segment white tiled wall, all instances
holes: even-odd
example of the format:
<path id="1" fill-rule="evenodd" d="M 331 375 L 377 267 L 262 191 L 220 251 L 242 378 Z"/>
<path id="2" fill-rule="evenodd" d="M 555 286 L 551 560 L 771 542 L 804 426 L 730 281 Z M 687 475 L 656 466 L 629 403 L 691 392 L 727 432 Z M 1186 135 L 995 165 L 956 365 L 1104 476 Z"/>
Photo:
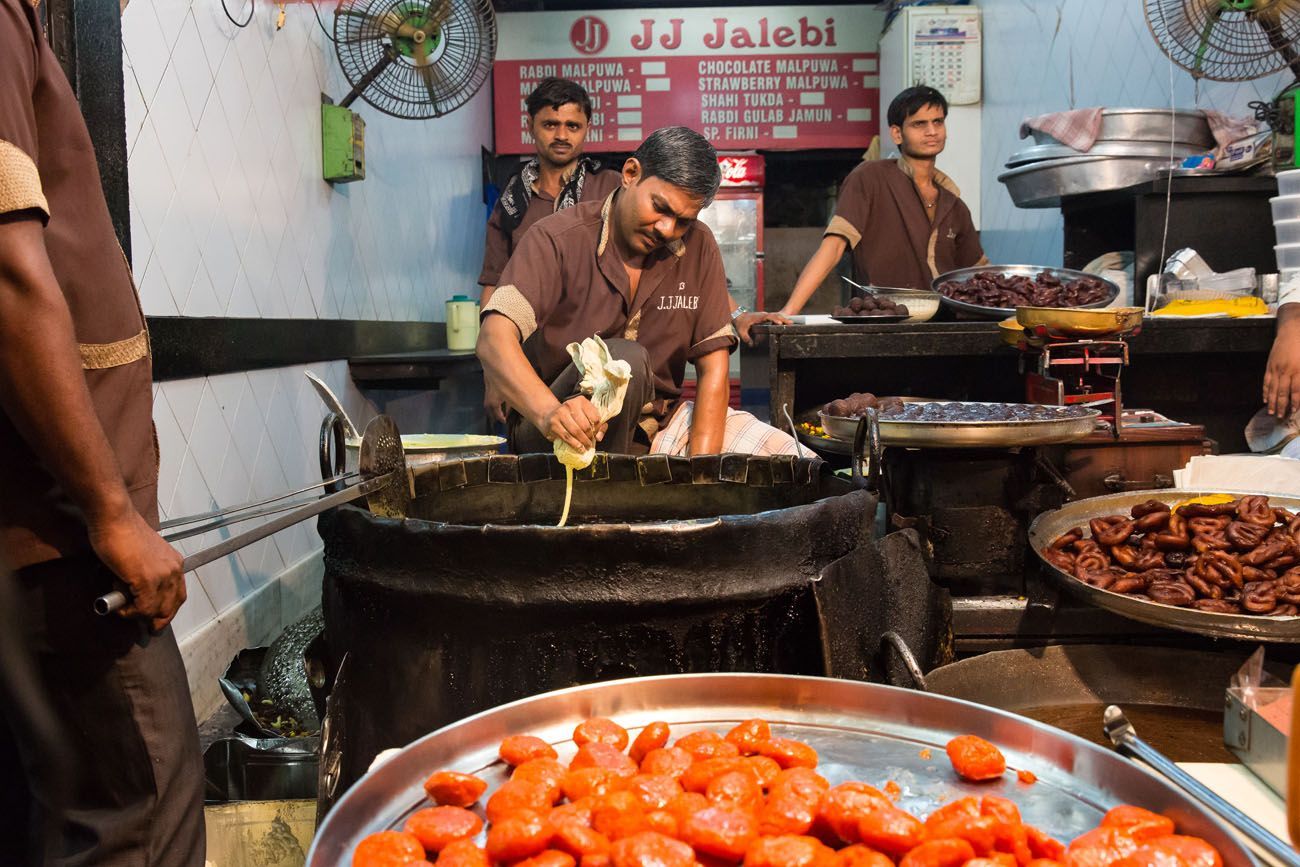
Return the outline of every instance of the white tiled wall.
<path id="1" fill-rule="evenodd" d="M 367 122 L 367 179 L 335 188 L 321 181 L 319 113 L 321 91 L 338 100 L 350 89 L 308 3 L 289 4 L 283 30 L 275 30 L 277 5 L 256 0 L 251 26 L 239 30 L 226 19 L 219 0 L 131 0 L 122 17 L 134 271 L 145 311 L 150 315 L 441 321 L 446 298 L 476 287 L 485 219 L 480 182 L 480 147 L 490 139 L 490 94 L 487 89 L 446 118 L 424 121 L 394 120 L 359 100 L 353 107 Z M 155 418 L 162 452 L 160 498 L 165 514 L 173 516 L 210 511 L 319 480 L 315 445 L 323 408 L 303 377 L 303 367 L 164 382 L 156 390 Z M 320 547 L 313 523 L 294 528 L 190 575 L 189 600 L 175 624 L 182 640 Z M 375 412 L 351 386 L 344 361 L 312 365 L 363 421 Z M 250 7 L 242 0 L 225 0 L 241 21 Z M 203 538 L 180 543 L 186 554 L 214 540 Z M 321 3 L 322 19 L 331 26 L 330 3 Z"/>
<path id="2" fill-rule="evenodd" d="M 998 177 L 1008 156 L 1027 145 L 1017 135 L 1022 119 L 1047 112 L 1101 105 L 1115 107 L 1169 107 L 1171 90 L 1169 62 L 1154 41 L 1145 22 L 1141 0 L 977 0 L 983 11 L 984 38 L 982 216 L 981 237 L 991 261 L 1060 265 L 1062 260 L 1062 224 L 1059 209 L 1016 209 Z M 1232 114 L 1252 114 L 1247 105 L 1251 100 L 1269 100 L 1291 79 L 1282 75 L 1245 83 L 1195 82 L 1187 72 L 1173 68 L 1173 100 L 1178 108 L 1210 108 Z"/>

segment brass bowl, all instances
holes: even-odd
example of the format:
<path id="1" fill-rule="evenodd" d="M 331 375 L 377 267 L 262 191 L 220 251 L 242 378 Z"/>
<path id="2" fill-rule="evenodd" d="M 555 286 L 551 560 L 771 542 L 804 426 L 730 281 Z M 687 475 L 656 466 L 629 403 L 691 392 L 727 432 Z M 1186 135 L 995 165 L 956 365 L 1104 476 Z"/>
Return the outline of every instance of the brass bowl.
<path id="1" fill-rule="evenodd" d="M 1016 307 L 1015 321 L 1026 330 L 1044 328 L 1052 335 L 1079 337 L 1095 337 L 1125 334 L 1133 331 L 1141 325 L 1144 312 L 1143 308 L 1135 307 L 1103 308 L 1098 309 L 1034 307 Z"/>

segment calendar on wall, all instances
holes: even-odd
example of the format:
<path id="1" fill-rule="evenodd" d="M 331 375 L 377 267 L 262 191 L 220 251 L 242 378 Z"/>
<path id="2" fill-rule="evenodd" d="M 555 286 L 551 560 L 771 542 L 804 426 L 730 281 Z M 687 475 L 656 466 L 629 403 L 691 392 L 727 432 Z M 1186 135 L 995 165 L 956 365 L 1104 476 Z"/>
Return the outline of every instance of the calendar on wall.
<path id="1" fill-rule="evenodd" d="M 922 7 L 911 10 L 907 19 L 910 31 L 908 35 L 909 85 L 928 85 L 941 91 L 952 105 L 966 105 L 978 103 L 981 98 L 981 46 L 980 17 L 977 11 L 928 10 Z"/>

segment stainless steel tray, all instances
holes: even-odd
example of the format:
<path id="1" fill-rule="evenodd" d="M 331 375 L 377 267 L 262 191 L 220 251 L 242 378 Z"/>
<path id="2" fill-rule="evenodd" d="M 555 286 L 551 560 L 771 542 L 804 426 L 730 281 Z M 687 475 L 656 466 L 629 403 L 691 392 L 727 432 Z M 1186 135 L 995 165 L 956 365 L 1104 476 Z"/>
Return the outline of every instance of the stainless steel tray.
<path id="1" fill-rule="evenodd" d="M 856 681 L 760 674 L 692 674 L 611 681 L 544 694 L 490 710 L 423 737 L 359 781 L 331 811 L 317 833 L 306 862 L 309 867 L 348 865 L 355 845 L 367 834 L 399 826 L 412 811 L 429 804 L 420 785 L 432 771 L 444 768 L 479 774 L 493 789 L 507 778 L 495 751 L 507 734 L 531 733 L 553 744 L 564 761 L 574 753 L 571 735 L 575 724 L 590 716 L 610 716 L 633 731 L 657 719 L 670 723 L 675 737 L 700 728 L 721 730 L 750 717 L 770 720 L 775 734 L 797 738 L 811 744 L 820 754 L 819 772 L 835 783 L 854 779 L 880 786 L 891 779 L 901 787 L 900 807 L 923 816 L 952 799 L 968 795 L 999 794 L 1016 801 L 1026 821 L 1066 841 L 1095 826 L 1107 808 L 1130 802 L 1177 818 L 1179 832 L 1201 836 L 1219 849 L 1227 867 L 1245 867 L 1256 863 L 1228 830 L 1196 802 L 1164 780 L 1115 753 L 1033 720 L 956 699 Z M 966 784 L 954 775 L 943 748 L 949 738 L 970 732 L 998 743 L 1012 768 L 1031 770 L 1039 779 L 1034 785 L 1021 784 L 1012 773 L 990 783 Z"/>
<path id="2" fill-rule="evenodd" d="M 1066 282 L 1084 277 L 1097 279 L 1110 288 L 1110 293 L 1104 300 L 1080 306 L 1084 309 L 1107 307 L 1121 292 L 1118 285 L 1097 275 L 1066 268 L 1021 265 L 1011 265 L 979 266 L 955 270 L 939 276 L 932 281 L 933 291 L 941 293 L 940 284 L 950 281 L 963 281 L 972 277 L 976 274 L 992 272 L 1004 275 L 1034 277 L 1046 270 Z M 982 318 L 1000 320 L 1015 316 L 1016 308 L 989 307 L 956 300 L 943 295 L 941 303 L 951 309 Z"/>
<path id="3" fill-rule="evenodd" d="M 1161 170 L 1170 167 L 1171 161 L 1167 153 L 1161 157 L 1115 157 L 1082 155 L 1074 157 L 1041 161 L 1018 166 L 998 175 L 998 181 L 1003 183 L 1016 206 L 1022 208 L 1057 208 L 1063 199 L 1073 196 L 1120 189 L 1154 179 Z"/>
<path id="4" fill-rule="evenodd" d="M 1049 576 L 1070 593 L 1107 610 L 1146 624 L 1206 635 L 1264 642 L 1300 642 L 1300 616 L 1271 617 L 1241 614 L 1216 613 L 1166 605 L 1092 587 L 1047 562 L 1040 552 L 1073 527 L 1086 526 L 1092 518 L 1129 512 L 1132 506 L 1152 499 L 1172 505 L 1196 497 L 1224 492 L 1219 491 L 1149 490 L 1109 495 L 1081 500 L 1038 516 L 1030 526 L 1029 535 L 1030 544 Z M 1300 508 L 1300 498 L 1260 493 L 1268 498 L 1271 504 L 1294 510 Z M 1244 496 L 1251 492 L 1232 492 Z"/>
<path id="5" fill-rule="evenodd" d="M 879 424 L 882 446 L 953 448 L 1003 448 L 1072 442 L 1091 433 L 1101 412 L 1091 409 L 1087 415 L 1073 418 L 1007 421 L 956 421 L 948 422 L 892 420 L 881 418 Z M 830 437 L 852 442 L 859 419 L 833 416 L 818 412 L 823 429 Z"/>
<path id="6" fill-rule="evenodd" d="M 1181 110 L 1173 112 L 1172 125 L 1170 110 L 1161 108 L 1121 108 L 1105 108 L 1102 113 L 1102 122 L 1097 142 L 1121 142 L 1151 141 L 1168 143 L 1172 132 L 1175 141 L 1200 143 L 1206 147 L 1213 147 L 1215 143 L 1203 110 Z M 1042 131 L 1032 130 L 1032 136 L 1037 144 L 1058 143 L 1057 139 Z"/>
<path id="7" fill-rule="evenodd" d="M 1162 159 L 1166 162 L 1172 159 L 1181 159 L 1187 156 L 1205 152 L 1205 147 L 1194 142 L 1175 142 L 1172 149 L 1167 138 L 1163 141 L 1153 142 L 1125 141 L 1098 142 L 1089 151 L 1079 151 L 1067 145 L 1056 143 L 1035 145 L 1014 153 L 1005 163 L 1006 168 L 1011 169 L 1042 161 L 1087 156 Z"/>

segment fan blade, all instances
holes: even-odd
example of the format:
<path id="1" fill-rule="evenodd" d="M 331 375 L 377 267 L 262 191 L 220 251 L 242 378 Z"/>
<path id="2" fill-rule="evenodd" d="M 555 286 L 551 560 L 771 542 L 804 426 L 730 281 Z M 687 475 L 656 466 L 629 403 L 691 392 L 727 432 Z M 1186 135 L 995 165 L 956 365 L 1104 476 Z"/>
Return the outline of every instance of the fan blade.
<path id="1" fill-rule="evenodd" d="M 427 41 L 422 41 L 416 44 L 416 62 L 415 67 L 421 78 L 434 111 L 438 114 L 438 98 L 435 92 L 435 66 L 429 61 L 428 54 Z"/>
<path id="2" fill-rule="evenodd" d="M 432 33 L 440 30 L 452 13 L 452 5 L 451 0 L 430 0 L 426 13 L 426 22 L 425 26 L 426 32 Z"/>
<path id="3" fill-rule="evenodd" d="M 403 25 L 403 19 L 395 10 L 390 8 L 381 14 L 375 15 L 365 11 L 346 6 L 340 5 L 335 14 L 364 19 L 365 25 L 372 27 L 387 36 L 392 37 L 398 34 L 399 30 Z"/>

